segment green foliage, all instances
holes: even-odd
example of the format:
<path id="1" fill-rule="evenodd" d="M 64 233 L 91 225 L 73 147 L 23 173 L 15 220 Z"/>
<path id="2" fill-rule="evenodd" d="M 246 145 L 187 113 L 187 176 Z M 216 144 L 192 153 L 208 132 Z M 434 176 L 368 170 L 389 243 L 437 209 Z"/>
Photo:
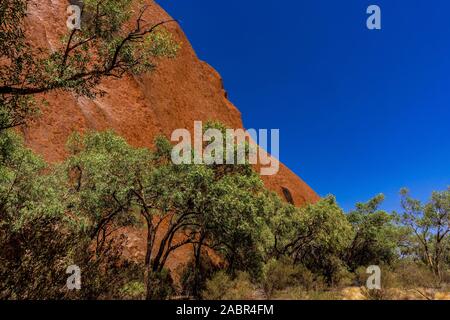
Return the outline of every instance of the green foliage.
<path id="1" fill-rule="evenodd" d="M 296 284 L 295 274 L 296 274 L 295 266 L 291 263 L 283 263 L 283 261 L 279 261 L 272 259 L 264 266 L 263 281 L 263 285 L 266 296 L 270 299 L 273 295 L 276 290 L 281 290 Z"/>
<path id="2" fill-rule="evenodd" d="M 200 261 L 196 265 L 195 257 L 191 260 L 185 265 L 180 266 L 177 271 L 180 276 L 181 291 L 182 295 L 191 297 L 200 298 L 200 293 L 206 289 L 206 281 L 212 278 L 214 274 L 224 267 L 219 264 L 215 264 L 206 250 L 203 250 L 201 254 Z"/>
<path id="3" fill-rule="evenodd" d="M 83 24 L 82 30 L 85 29 L 86 34 L 96 33 L 99 37 L 107 39 L 111 38 L 112 34 L 119 31 L 124 23 L 131 18 L 132 0 L 105 1 L 91 0 L 83 0 L 83 10 L 87 15 Z M 97 16 L 92 16 L 98 12 L 100 13 L 101 17 L 99 20 Z"/>
<path id="4" fill-rule="evenodd" d="M 131 281 L 125 285 L 120 290 L 121 297 L 125 300 L 142 300 L 145 296 L 145 291 L 146 289 L 144 283 L 137 281 Z"/>
<path id="5" fill-rule="evenodd" d="M 69 206 L 79 219 L 79 224 L 90 237 L 99 236 L 98 240 L 104 240 L 109 228 L 123 227 L 137 223 L 136 215 L 131 214 L 133 185 L 134 181 L 143 175 L 148 174 L 152 168 L 152 155 L 147 149 L 136 149 L 129 146 L 124 139 L 108 131 L 101 133 L 90 133 L 82 137 L 75 133 L 69 140 L 68 145 L 71 155 L 61 168 L 67 182 L 68 198 Z"/>
<path id="6" fill-rule="evenodd" d="M 404 234 L 403 230 L 396 225 L 394 216 L 384 211 L 378 209 L 384 199 L 384 195 L 379 195 L 365 203 L 356 203 L 356 209 L 350 212 L 347 216 L 348 221 L 352 224 L 355 234 L 351 245 L 348 251 L 346 260 L 348 264 L 353 270 L 360 266 L 377 265 L 383 263 L 392 263 L 396 257 L 398 245 L 402 235 Z"/>
<path id="7" fill-rule="evenodd" d="M 229 275 L 228 275 L 223 271 L 218 271 L 212 278 L 206 282 L 206 288 L 202 294 L 204 299 L 209 300 L 222 300 L 227 291 L 231 288 L 233 284 Z"/>
<path id="8" fill-rule="evenodd" d="M 284 205 L 277 211 L 283 215 L 273 217 L 271 222 L 275 231 L 274 251 L 278 256 L 283 255 L 287 255 L 291 257 L 295 263 L 301 263 L 314 273 L 322 274 L 330 284 L 338 282 L 339 275 L 345 270 L 345 265 L 341 258 L 345 250 L 349 245 L 353 236 L 353 231 L 342 210 L 337 204 L 334 198 L 330 196 L 321 200 L 315 204 L 311 204 L 299 209 Z"/>
<path id="9" fill-rule="evenodd" d="M 165 28 L 158 28 L 155 32 L 151 33 L 146 40 L 144 48 L 149 48 L 148 51 L 149 56 L 154 57 L 161 57 L 176 58 L 177 54 L 181 47 L 174 39 L 172 33 L 168 32 Z"/>
<path id="10" fill-rule="evenodd" d="M 352 229 L 350 224 L 346 221 L 345 216 L 342 210 L 338 205 L 334 197 L 329 196 L 314 204 L 309 205 L 301 209 L 303 224 L 307 226 L 320 226 L 320 229 L 313 236 L 313 240 L 310 246 L 317 248 L 324 247 L 320 249 L 337 255 L 343 250 L 347 248 L 352 235 Z"/>
<path id="11" fill-rule="evenodd" d="M 34 95 L 60 89 L 91 97 L 105 93 L 97 87 L 104 77 L 120 78 L 127 73 L 137 74 L 155 69 L 154 60 L 159 57 L 174 58 L 181 47 L 163 25 L 172 21 L 162 21 L 152 26 L 145 22 L 144 15 L 148 6 L 143 6 L 137 15 L 133 12 L 133 0 L 87 0 L 83 2 L 81 29 L 75 29 L 64 36 L 60 46 L 51 50 L 47 48 L 36 48 L 27 41 L 24 29 L 24 20 L 26 16 L 28 0 L 14 0 L 0 2 L 0 58 L 2 65 L 0 72 L 0 130 L 22 125 L 31 117 L 39 113 L 34 101 Z M 127 26 L 134 16 L 135 22 Z"/>
<path id="12" fill-rule="evenodd" d="M 11 131 L 0 132 L 0 279 L 0 298 L 7 299 L 57 298 L 63 294 L 56 287 L 64 282 L 64 268 L 71 264 L 71 252 L 75 238 L 71 232 L 77 233 L 67 224 L 68 218 L 64 214 L 64 208 L 59 201 L 63 193 L 59 192 L 57 181 L 54 177 L 43 174 L 44 170 L 48 169 L 45 163 L 28 149 L 24 147 L 21 139 Z"/>
<path id="13" fill-rule="evenodd" d="M 173 295 L 174 291 L 174 287 L 172 278 L 169 271 L 166 269 L 157 272 L 153 272 L 149 275 L 149 279 L 151 279 L 151 286 L 146 286 L 146 294 L 147 300 L 150 296 L 150 298 L 156 300 L 164 300 L 168 299 Z"/>
<path id="14" fill-rule="evenodd" d="M 287 291 L 295 294 L 299 293 L 301 297 L 307 291 L 314 289 L 320 281 L 316 279 L 312 272 L 305 268 L 305 266 L 293 264 L 291 260 L 287 258 L 282 258 L 278 260 L 272 259 L 264 266 L 263 280 L 262 278 L 264 291 L 266 295 L 266 297 L 270 299 L 276 296 L 279 297 L 279 292 L 283 290 L 288 289 Z"/>
<path id="15" fill-rule="evenodd" d="M 329 301 L 336 300 L 340 300 L 343 298 L 342 297 L 339 293 L 339 292 L 334 291 L 331 290 L 327 291 L 313 291 L 308 293 L 306 297 L 306 299 L 311 300 L 322 300 Z"/>
<path id="16" fill-rule="evenodd" d="M 450 186 L 447 190 L 440 192 L 433 192 L 430 201 L 423 205 L 419 200 L 415 200 L 409 194 L 409 192 L 406 188 L 401 190 L 403 213 L 398 215 L 400 222 L 407 227 L 411 233 L 411 237 L 415 250 L 409 253 L 418 258 L 424 263 L 442 280 L 444 275 L 444 268 L 449 259 L 449 251 L 450 217 Z"/>
<path id="17" fill-rule="evenodd" d="M 23 143 L 19 137 L 10 131 L 0 133 L 0 210 L 1 224 L 6 225 L 14 230 L 19 229 L 25 224 L 37 217 L 62 217 L 64 209 L 59 200 L 63 196 L 58 187 L 58 182 L 56 178 L 52 176 L 41 174 L 47 167 L 44 161 L 40 158 L 32 153 L 32 151 L 24 147 Z"/>
<path id="18" fill-rule="evenodd" d="M 72 155 L 62 167 L 68 185 L 70 206 L 77 216 L 87 235 L 96 240 L 97 248 L 101 248 L 113 229 L 135 223 L 136 217 L 132 212 L 139 212 L 146 222 L 148 233 L 146 264 L 147 292 L 151 291 L 163 271 L 168 258 L 177 249 L 188 244 L 198 245 L 197 240 L 199 236 L 204 240 L 203 244 L 215 249 L 227 263 L 228 271 L 233 275 L 239 270 L 246 270 L 256 276 L 261 269 L 264 251 L 264 230 L 268 229 L 265 222 L 264 210 L 265 204 L 265 192 L 260 178 L 251 171 L 246 175 L 229 170 L 224 174 L 217 174 L 217 167 L 200 165 L 174 165 L 166 158 L 170 153 L 169 144 L 162 138 L 158 138 L 156 142 L 157 149 L 155 154 L 143 149 L 132 148 L 122 139 L 110 132 L 89 133 L 82 137 L 74 135 L 68 144 Z M 162 239 L 158 243 L 155 237 L 158 232 L 162 232 Z M 169 222 L 163 228 L 161 223 L 165 221 Z M 182 236 L 182 240 L 174 240 Z"/>
<path id="19" fill-rule="evenodd" d="M 90 249 L 91 239 L 84 234 L 78 218 L 68 210 L 72 209 L 66 201 L 68 197 L 67 190 L 63 188 L 64 180 L 28 149 L 24 147 L 22 140 L 10 131 L 0 132 L 0 189 L 1 193 L 0 208 L 0 273 L 2 280 L 0 287 L 0 297 L 4 299 L 60 299 L 65 298 L 92 299 L 98 298 L 114 287 L 111 277 L 117 271 L 120 239 L 106 242 L 102 254 L 93 259 L 93 253 Z M 85 273 L 83 280 L 85 291 L 73 293 L 65 289 L 66 278 L 65 269 L 72 264 L 77 264 Z M 121 277 L 114 276 L 117 280 Z"/>
<path id="20" fill-rule="evenodd" d="M 384 197 L 378 196 L 366 203 L 357 203 L 356 208 L 346 216 L 331 196 L 300 208 L 285 203 L 275 194 L 267 191 L 258 175 L 249 166 L 213 165 L 174 165 L 170 160 L 172 146 L 166 138 L 158 137 L 155 142 L 156 151 L 131 147 L 124 139 L 109 131 L 73 135 L 68 142 L 69 158 L 61 164 L 50 166 L 24 146 L 19 136 L 8 130 L 0 132 L 0 259 L 0 298 L 7 299 L 170 299 L 177 291 L 166 262 L 180 247 L 192 246 L 192 260 L 185 268 L 182 280 L 184 294 L 211 299 L 249 299 L 261 296 L 280 299 L 338 299 L 337 288 L 357 284 L 363 286 L 367 278 L 365 271 L 369 264 L 379 264 L 382 268 L 382 291 L 363 290 L 366 299 L 389 299 L 396 288 L 418 291 L 417 287 L 442 289 L 448 276 L 448 217 L 449 191 L 435 192 L 425 206 L 403 193 L 403 216 L 389 214 L 378 209 Z M 143 224 L 147 227 L 146 255 L 143 262 L 131 263 L 122 253 L 126 237 L 119 229 Z M 65 269 L 74 263 L 82 269 L 82 290 L 71 292 L 65 289 Z M 213 252 L 221 261 L 214 264 L 208 255 Z M 224 130 L 220 124 L 209 125 Z"/>
<path id="21" fill-rule="evenodd" d="M 156 234 L 159 230 L 159 224 L 155 219 L 163 220 L 174 212 L 168 212 L 176 207 L 177 201 L 182 201 L 181 195 L 174 186 L 182 187 L 178 176 L 172 173 L 168 165 L 155 166 L 157 159 L 149 150 L 134 148 L 128 145 L 124 139 L 119 137 L 112 132 L 108 131 L 99 133 L 88 133 L 81 137 L 76 134 L 72 136 L 68 144 L 71 155 L 64 164 L 62 168 L 68 182 L 69 200 L 70 206 L 79 219 L 79 224 L 83 226 L 86 236 L 95 241 L 97 255 L 101 254 L 116 230 L 126 226 L 132 226 L 138 223 L 142 216 L 146 224 L 148 232 L 147 250 L 143 273 L 144 283 L 146 287 L 147 297 L 158 298 L 167 297 L 170 293 L 169 276 L 163 267 L 172 249 L 172 238 L 176 231 L 167 231 L 166 236 L 158 245 L 155 240 Z M 157 254 L 152 257 L 152 251 L 156 247 Z M 166 251 L 166 244 L 170 245 Z"/>
<path id="22" fill-rule="evenodd" d="M 212 246 L 222 254 L 228 263 L 228 269 L 231 274 L 238 270 L 245 270 L 254 274 L 259 274 L 264 252 L 264 230 L 267 228 L 264 217 L 261 213 L 264 212 L 264 199 L 263 195 L 258 193 L 262 192 L 262 183 L 259 177 L 255 175 L 248 176 L 234 175 L 223 177 L 212 186 L 211 194 L 207 219 L 209 232 L 211 233 L 212 241 Z"/>
<path id="23" fill-rule="evenodd" d="M 250 300 L 254 293 L 255 289 L 254 285 L 250 282 L 250 277 L 247 273 L 241 272 L 237 273 L 237 276 L 233 279 L 223 271 L 220 271 L 214 275 L 212 279 L 208 280 L 206 284 L 206 288 L 203 292 L 202 295 L 205 300 Z"/>
<path id="24" fill-rule="evenodd" d="M 397 279 L 396 286 L 402 288 L 406 289 L 423 288 L 439 288 L 439 280 L 433 272 L 425 265 L 406 260 L 407 261 L 402 261 L 392 266 L 392 269 L 395 274 Z"/>
<path id="25" fill-rule="evenodd" d="M 27 46 L 24 34 L 23 25 L 17 22 L 22 20 L 26 17 L 27 1 L 21 0 L 13 0 L 9 1 L 1 1 L 0 6 L 0 44 L 0 58 L 2 61 L 2 68 L 0 68 L 0 86 L 12 83 L 19 83 L 21 79 L 21 75 L 28 66 L 33 63 L 33 58 L 31 54 L 26 51 Z M 0 130 L 2 130 L 23 124 L 23 119 L 27 117 L 31 117 L 37 113 L 33 98 L 28 96 L 17 96 L 0 94 Z"/>

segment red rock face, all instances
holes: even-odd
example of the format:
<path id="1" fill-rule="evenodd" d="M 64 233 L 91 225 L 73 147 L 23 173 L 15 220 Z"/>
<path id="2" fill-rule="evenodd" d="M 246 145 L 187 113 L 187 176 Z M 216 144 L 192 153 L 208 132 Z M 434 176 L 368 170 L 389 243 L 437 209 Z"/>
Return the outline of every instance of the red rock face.
<path id="1" fill-rule="evenodd" d="M 142 147 L 152 147 L 152 142 L 156 135 L 163 134 L 170 137 L 173 130 L 179 128 L 193 129 L 194 121 L 218 120 L 231 128 L 239 128 L 243 126 L 239 110 L 227 99 L 220 75 L 208 64 L 199 60 L 189 42 L 176 23 L 166 25 L 182 46 L 177 59 L 164 59 L 157 62 L 157 69 L 152 73 L 139 76 L 127 76 L 119 80 L 105 80 L 100 87 L 107 93 L 105 97 L 93 100 L 63 92 L 55 92 L 45 95 L 45 99 L 49 102 L 48 106 L 42 107 L 42 115 L 27 127 L 23 131 L 27 144 L 48 161 L 55 162 L 62 160 L 66 155 L 65 145 L 68 137 L 74 131 L 99 130 L 112 129 L 125 138 L 132 145 Z M 68 0 L 31 0 L 29 8 L 29 16 L 27 20 L 27 31 L 33 43 L 41 47 L 52 49 L 60 47 L 60 38 L 67 30 L 66 24 L 67 16 L 66 9 L 68 4 Z M 285 199 L 297 205 L 318 201 L 318 195 L 287 167 L 281 165 L 277 175 L 263 177 L 266 186 L 277 192 Z M 154 23 L 171 18 L 164 10 L 151 0 L 146 2 L 151 3 L 146 20 Z"/>

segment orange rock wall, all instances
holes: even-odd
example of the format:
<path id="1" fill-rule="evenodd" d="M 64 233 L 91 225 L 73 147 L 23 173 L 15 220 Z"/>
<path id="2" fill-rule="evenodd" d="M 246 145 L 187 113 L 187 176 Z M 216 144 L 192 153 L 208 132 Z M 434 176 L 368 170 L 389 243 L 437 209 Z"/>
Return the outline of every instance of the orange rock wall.
<path id="1" fill-rule="evenodd" d="M 74 131 L 113 129 L 133 145 L 151 147 L 154 137 L 159 134 L 170 135 L 174 129 L 181 128 L 193 129 L 194 121 L 217 120 L 232 128 L 239 128 L 243 126 L 239 110 L 227 99 L 220 75 L 208 64 L 198 59 L 184 33 L 176 23 L 165 25 L 175 36 L 182 46 L 177 58 L 158 60 L 156 72 L 139 76 L 127 76 L 119 80 L 107 79 L 101 85 L 101 89 L 107 92 L 106 96 L 93 100 L 63 92 L 53 92 L 44 96 L 50 104 L 42 107 L 42 115 L 27 127 L 23 131 L 27 144 L 48 161 L 55 162 L 62 160 L 66 156 L 65 144 L 69 135 Z M 59 48 L 61 36 L 67 32 L 66 21 L 68 16 L 66 12 L 68 0 L 31 0 L 29 7 L 29 15 L 26 22 L 28 35 L 37 46 L 52 49 Z M 277 175 L 262 177 L 267 187 L 279 193 L 282 197 L 286 197 L 282 190 L 289 190 L 296 205 L 317 201 L 318 195 L 297 176 L 282 164 Z M 169 15 L 153 1 L 147 1 L 150 5 L 146 19 L 149 23 L 170 19 Z"/>

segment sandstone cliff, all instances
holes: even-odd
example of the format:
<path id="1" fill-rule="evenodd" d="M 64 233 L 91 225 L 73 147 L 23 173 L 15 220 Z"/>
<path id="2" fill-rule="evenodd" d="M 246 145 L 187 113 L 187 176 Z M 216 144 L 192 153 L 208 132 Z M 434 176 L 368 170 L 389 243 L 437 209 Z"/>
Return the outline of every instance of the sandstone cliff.
<path id="1" fill-rule="evenodd" d="M 119 80 L 105 80 L 100 87 L 108 93 L 105 97 L 92 100 L 69 93 L 55 92 L 45 95 L 45 99 L 49 102 L 48 106 L 42 107 L 42 115 L 27 127 L 23 131 L 27 144 L 38 153 L 44 156 L 46 160 L 53 162 L 61 160 L 66 156 L 65 144 L 69 135 L 74 131 L 113 129 L 128 140 L 133 145 L 151 147 L 154 137 L 160 133 L 169 136 L 175 128 L 185 128 L 192 129 L 194 121 L 217 120 L 233 128 L 242 128 L 241 114 L 234 105 L 227 99 L 220 75 L 208 64 L 199 60 L 180 27 L 176 23 L 166 26 L 182 44 L 182 48 L 177 59 L 159 61 L 155 72 L 135 77 L 127 76 Z M 27 31 L 33 43 L 41 47 L 55 48 L 60 45 L 60 38 L 67 30 L 66 25 L 68 0 L 31 0 L 29 8 L 29 16 L 27 20 Z M 315 201 L 319 198 L 316 193 L 289 169 L 281 164 L 279 173 L 274 176 L 263 177 L 266 186 L 277 192 L 283 197 L 297 205 Z M 169 19 L 168 14 L 153 1 L 146 1 L 151 4 L 146 20 L 157 22 Z"/>

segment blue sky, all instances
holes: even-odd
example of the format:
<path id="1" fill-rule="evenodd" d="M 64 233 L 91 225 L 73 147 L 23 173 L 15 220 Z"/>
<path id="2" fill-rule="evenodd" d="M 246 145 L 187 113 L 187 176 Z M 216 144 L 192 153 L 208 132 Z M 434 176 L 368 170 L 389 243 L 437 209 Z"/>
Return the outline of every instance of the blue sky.
<path id="1" fill-rule="evenodd" d="M 280 128 L 280 159 L 321 195 L 334 194 L 343 208 L 349 210 L 357 201 L 365 201 L 380 192 L 386 195 L 384 210 L 398 209 L 398 190 L 406 185 L 417 198 L 426 200 L 432 190 L 444 190 L 450 183 L 450 18 L 450 0 L 421 1 L 415 0 L 330 1 L 318 0 L 160 0 L 159 2 L 173 17 L 178 19 L 200 58 L 206 61 L 220 72 L 231 101 L 240 109 L 246 128 Z M 382 14 L 382 30 L 369 31 L 366 27 L 366 8 L 372 4 L 380 5 Z"/>

